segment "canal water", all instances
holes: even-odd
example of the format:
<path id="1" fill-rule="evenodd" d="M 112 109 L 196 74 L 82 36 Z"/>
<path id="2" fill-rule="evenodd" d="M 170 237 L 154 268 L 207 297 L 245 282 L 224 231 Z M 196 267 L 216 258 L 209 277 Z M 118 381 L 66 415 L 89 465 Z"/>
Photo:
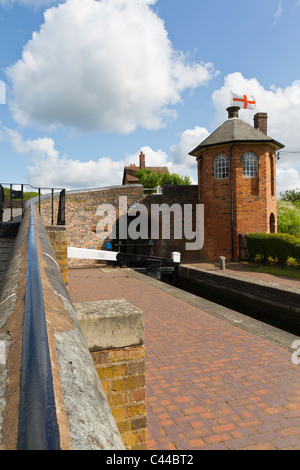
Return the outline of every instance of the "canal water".
<path id="1" fill-rule="evenodd" d="M 223 289 L 216 289 L 192 280 L 190 277 L 188 280 L 182 278 L 173 279 L 169 276 L 162 276 L 162 282 L 164 282 L 175 287 L 209 301 L 227 308 L 234 311 L 268 324 L 287 332 L 295 335 L 300 336 L 300 320 L 299 324 L 288 318 L 289 314 L 289 306 L 286 304 L 286 312 L 281 308 L 277 308 L 270 304 L 263 304 L 251 299 L 251 300 L 237 293 L 235 294 L 228 291 L 225 292 Z"/>

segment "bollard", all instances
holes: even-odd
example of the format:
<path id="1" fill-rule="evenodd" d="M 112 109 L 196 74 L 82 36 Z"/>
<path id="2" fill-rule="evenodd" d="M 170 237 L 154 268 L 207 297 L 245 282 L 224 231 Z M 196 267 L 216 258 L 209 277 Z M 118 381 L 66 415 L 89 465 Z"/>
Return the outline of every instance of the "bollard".
<path id="1" fill-rule="evenodd" d="M 181 259 L 181 254 L 178 252 L 173 252 L 172 255 L 172 261 L 175 263 L 180 263 Z"/>
<path id="2" fill-rule="evenodd" d="M 227 257 L 221 256 L 219 258 L 220 265 L 220 269 L 223 270 L 227 269 L 226 268 L 225 264 L 226 258 Z"/>

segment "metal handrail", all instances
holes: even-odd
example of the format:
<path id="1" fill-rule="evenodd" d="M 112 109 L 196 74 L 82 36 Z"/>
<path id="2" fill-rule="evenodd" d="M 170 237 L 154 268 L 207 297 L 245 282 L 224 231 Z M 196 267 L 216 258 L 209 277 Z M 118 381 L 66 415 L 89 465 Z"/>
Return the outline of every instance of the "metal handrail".
<path id="1" fill-rule="evenodd" d="M 39 263 L 36 242 L 34 208 L 30 202 L 30 222 L 28 236 L 28 251 L 26 279 L 26 288 L 23 333 L 21 376 L 19 414 L 18 450 L 60 450 L 60 445 L 59 431 L 56 414 L 51 366 L 46 321 Z"/>
<path id="2" fill-rule="evenodd" d="M 58 217 L 58 221 L 59 219 L 58 225 L 64 225 L 65 222 L 64 205 L 63 203 L 63 211 L 61 214 L 61 205 L 62 195 L 65 199 L 65 188 L 47 188 L 35 187 L 29 184 L 13 183 L 0 183 L 0 187 L 3 188 L 3 186 L 10 186 L 10 202 L 11 218 L 11 222 L 13 222 L 13 199 L 15 199 L 13 196 L 13 186 L 21 186 L 21 193 L 22 193 L 20 198 L 22 203 L 22 217 L 24 213 L 24 208 L 25 202 L 23 198 L 24 186 L 29 186 L 30 188 L 38 190 L 38 201 L 39 213 L 41 213 L 41 209 L 40 205 L 41 201 L 41 191 L 44 190 L 51 191 L 51 199 L 52 221 L 52 225 L 54 225 L 54 191 L 60 191 L 60 203 Z M 1 216 L 0 219 L 1 222 Z"/>

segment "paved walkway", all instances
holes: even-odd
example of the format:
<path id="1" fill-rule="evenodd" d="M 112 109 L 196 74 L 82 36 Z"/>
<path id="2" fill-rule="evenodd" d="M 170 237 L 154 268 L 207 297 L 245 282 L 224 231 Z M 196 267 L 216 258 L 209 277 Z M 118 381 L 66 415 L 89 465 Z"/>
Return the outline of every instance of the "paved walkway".
<path id="1" fill-rule="evenodd" d="M 300 450 L 300 366 L 292 364 L 292 352 L 288 349 L 295 338 L 291 335 L 286 335 L 286 347 L 248 329 L 242 328 L 239 322 L 235 323 L 201 309 L 201 298 L 196 305 L 195 297 L 128 270 L 91 268 L 91 269 L 69 269 L 69 291 L 73 302 L 123 298 L 144 311 L 145 320 L 146 376 L 148 433 L 148 450 L 176 449 L 180 450 L 239 449 L 291 449 Z"/>
<path id="2" fill-rule="evenodd" d="M 22 209 L 17 208 L 13 208 L 13 221 L 16 222 L 21 222 L 22 216 Z M 3 216 L 3 222 L 10 222 L 11 220 L 11 209 L 4 209 Z"/>
<path id="3" fill-rule="evenodd" d="M 8 263 L 9 260 L 13 249 L 13 247 L 15 240 L 13 239 L 6 239 L 0 238 L 0 291 L 1 289 L 2 280 L 4 276 L 7 269 Z"/>

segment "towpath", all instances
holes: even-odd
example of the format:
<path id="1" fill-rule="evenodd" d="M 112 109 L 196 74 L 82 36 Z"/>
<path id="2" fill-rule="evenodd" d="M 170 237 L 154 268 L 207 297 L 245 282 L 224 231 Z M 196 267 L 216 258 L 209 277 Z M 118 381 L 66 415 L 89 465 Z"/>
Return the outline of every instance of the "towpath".
<path id="1" fill-rule="evenodd" d="M 246 318 L 236 312 L 229 312 L 223 308 L 175 288 L 128 270 L 104 268 L 69 269 L 69 292 L 73 302 L 78 302 L 115 299 L 125 299 L 143 311 L 145 320 L 146 378 L 148 433 L 148 450 L 194 450 L 289 449 L 300 450 L 300 366 L 292 362 L 292 343 L 298 339 L 289 333 L 279 332 L 274 328 Z M 279 333 L 280 342 L 276 341 Z"/>

